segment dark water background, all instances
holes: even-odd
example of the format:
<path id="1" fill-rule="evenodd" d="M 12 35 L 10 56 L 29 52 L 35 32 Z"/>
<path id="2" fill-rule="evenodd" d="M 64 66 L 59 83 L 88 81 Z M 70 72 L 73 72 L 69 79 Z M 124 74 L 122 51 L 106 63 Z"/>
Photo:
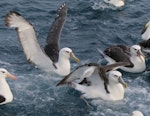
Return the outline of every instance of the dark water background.
<path id="1" fill-rule="evenodd" d="M 89 62 L 106 62 L 95 49 L 98 48 L 104 49 L 110 45 L 121 44 L 126 44 L 130 46 L 141 41 L 141 31 L 144 25 L 150 18 L 150 7 L 149 0 L 126 0 L 125 6 L 121 8 L 117 8 L 108 5 L 99 0 L 91 0 L 87 1 L 83 0 L 67 0 L 65 1 L 61 0 L 55 1 L 57 0 L 1 0 L 0 3 L 0 65 L 7 69 L 18 77 L 18 80 L 14 81 L 9 79 L 7 80 L 11 88 L 14 95 L 14 101 L 11 103 L 6 105 L 0 106 L 0 116 L 124 116 L 131 115 L 132 110 L 139 110 L 143 112 L 145 116 L 149 116 L 150 112 L 150 75 L 145 73 L 134 74 L 123 72 L 123 77 L 129 86 L 126 90 L 124 99 L 120 101 L 114 102 L 99 100 L 87 100 L 92 105 L 93 109 L 89 108 L 80 97 L 80 93 L 68 87 L 55 87 L 56 83 L 62 78 L 55 75 L 48 74 L 41 71 L 28 64 L 25 58 L 20 45 L 18 41 L 16 32 L 12 29 L 8 29 L 5 25 L 4 20 L 6 14 L 11 10 L 19 12 L 31 22 L 35 27 L 40 45 L 44 46 L 48 31 L 51 24 L 54 19 L 56 13 L 56 9 L 64 2 L 67 2 L 68 8 L 68 15 L 65 26 L 64 26 L 61 37 L 61 47 L 69 46 L 81 60 L 81 64 Z M 79 65 L 72 61 L 71 63 L 72 69 Z M 146 60 L 148 69 L 150 67 L 149 58 Z"/>

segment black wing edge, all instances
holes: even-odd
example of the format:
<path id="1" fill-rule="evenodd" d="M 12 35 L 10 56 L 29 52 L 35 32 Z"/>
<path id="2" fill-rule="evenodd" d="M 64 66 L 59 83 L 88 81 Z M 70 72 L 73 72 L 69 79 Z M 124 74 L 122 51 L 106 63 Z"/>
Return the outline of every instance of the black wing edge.
<path id="1" fill-rule="evenodd" d="M 8 28 L 9 26 L 10 28 L 9 19 L 13 13 L 14 14 L 20 16 L 21 16 L 21 14 L 15 11 L 10 11 L 8 12 L 10 13 L 6 14 L 5 19 L 5 24 Z"/>
<path id="2" fill-rule="evenodd" d="M 46 54 L 47 54 L 54 63 L 58 61 L 59 54 L 60 44 L 59 46 L 60 35 L 64 24 L 67 16 L 67 8 L 68 10 L 66 3 L 66 2 L 62 4 L 57 10 L 57 12 L 55 20 L 52 24 L 50 28 L 46 42 L 46 45 L 44 49 Z"/>
<path id="3" fill-rule="evenodd" d="M 111 70 L 113 70 L 122 66 L 127 66 L 131 63 L 127 62 L 116 62 L 116 63 L 108 65 L 102 66 L 103 70 L 105 70 L 107 72 Z"/>

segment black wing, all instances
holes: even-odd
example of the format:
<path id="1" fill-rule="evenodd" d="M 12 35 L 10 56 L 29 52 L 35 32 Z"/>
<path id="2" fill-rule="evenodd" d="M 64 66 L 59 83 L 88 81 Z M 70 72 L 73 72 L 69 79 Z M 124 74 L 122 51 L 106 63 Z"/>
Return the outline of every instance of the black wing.
<path id="1" fill-rule="evenodd" d="M 144 48 L 150 48 L 150 39 L 148 40 L 146 40 L 139 42 L 139 45 L 143 47 Z"/>
<path id="2" fill-rule="evenodd" d="M 117 62 L 126 62 L 130 64 L 131 65 L 128 65 L 132 67 L 133 65 L 130 60 L 129 53 L 126 52 L 128 52 L 128 48 L 125 48 L 123 49 L 119 46 L 120 47 L 116 46 L 112 46 L 108 48 L 104 51 L 104 53 L 113 59 Z"/>
<path id="3" fill-rule="evenodd" d="M 63 4 L 58 8 L 56 17 L 54 22 L 53 22 L 49 32 L 48 35 L 46 42 L 46 45 L 44 51 L 45 49 L 46 54 L 50 57 L 53 62 L 57 62 L 58 61 L 59 53 L 59 43 L 61 31 L 65 22 L 65 21 L 67 14 L 67 7 L 65 2 L 64 4 Z"/>
<path id="4" fill-rule="evenodd" d="M 4 96 L 0 95 L 0 103 L 4 102 L 6 100 Z"/>

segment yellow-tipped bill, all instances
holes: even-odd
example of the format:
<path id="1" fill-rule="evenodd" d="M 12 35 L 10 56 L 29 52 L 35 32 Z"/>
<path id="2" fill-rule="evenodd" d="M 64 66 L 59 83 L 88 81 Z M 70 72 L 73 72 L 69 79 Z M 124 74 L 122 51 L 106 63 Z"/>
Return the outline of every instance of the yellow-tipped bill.
<path id="1" fill-rule="evenodd" d="M 70 55 L 71 58 L 74 59 L 78 64 L 80 61 L 80 59 L 75 56 L 73 52 L 71 52 Z"/>

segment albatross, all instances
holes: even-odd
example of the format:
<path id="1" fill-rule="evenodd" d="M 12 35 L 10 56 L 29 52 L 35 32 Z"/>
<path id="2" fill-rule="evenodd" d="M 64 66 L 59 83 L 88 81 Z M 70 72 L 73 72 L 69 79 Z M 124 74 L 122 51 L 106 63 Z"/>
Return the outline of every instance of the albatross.
<path id="1" fill-rule="evenodd" d="M 142 112 L 137 110 L 132 112 L 132 116 L 144 116 Z"/>
<path id="2" fill-rule="evenodd" d="M 75 89 L 81 92 L 82 93 L 81 98 L 85 98 L 89 99 L 100 98 L 104 100 L 120 100 L 124 98 L 124 88 L 128 87 L 127 86 L 127 85 L 124 81 L 120 72 L 115 70 L 116 68 L 126 64 L 127 63 L 121 62 L 119 62 L 114 64 L 103 66 L 102 66 L 99 64 L 91 63 L 83 65 L 78 67 L 63 79 L 56 85 L 59 86 L 64 84 L 68 84 L 72 86 Z M 107 83 L 106 87 L 105 84 L 105 83 Z"/>
<path id="3" fill-rule="evenodd" d="M 143 51 L 148 52 L 146 53 L 150 53 L 150 21 L 148 21 L 145 25 L 141 33 L 141 38 L 142 36 L 143 41 L 139 42 L 139 45 L 142 47 Z"/>
<path id="4" fill-rule="evenodd" d="M 139 73 L 145 71 L 146 67 L 145 60 L 145 56 L 141 51 L 141 47 L 138 45 L 133 45 L 130 47 L 129 47 L 125 45 L 113 45 L 115 46 L 111 46 L 105 49 L 104 52 L 102 50 L 98 49 L 98 50 L 102 55 L 108 62 L 110 64 L 117 62 L 126 62 L 126 65 L 119 68 L 127 72 L 135 73 Z"/>
<path id="5" fill-rule="evenodd" d="M 108 3 L 114 5 L 116 7 L 120 7 L 124 6 L 125 2 L 125 0 L 104 0 L 105 3 Z"/>
<path id="6" fill-rule="evenodd" d="M 76 57 L 71 49 L 67 47 L 60 49 L 59 44 L 60 36 L 63 25 L 64 25 L 67 14 L 67 8 L 66 3 L 63 3 L 57 10 L 57 12 L 56 17 L 50 28 L 46 42 L 45 48 L 43 49 L 39 44 L 37 38 L 36 33 L 33 26 L 20 14 L 14 11 L 10 11 L 6 16 L 5 20 L 6 24 L 6 26 L 16 28 L 17 34 L 18 34 L 18 38 L 21 44 L 24 53 L 28 62 L 33 64 L 37 67 L 47 72 L 54 72 L 59 75 L 64 76 L 70 73 L 70 58 L 73 58 L 76 62 L 80 62 L 80 60 Z"/>
<path id="7" fill-rule="evenodd" d="M 4 68 L 0 68 L 0 105 L 6 104 L 7 103 L 12 102 L 13 99 L 13 95 L 8 84 L 6 80 L 7 77 L 12 78 L 14 80 L 16 80 L 16 76 L 15 76 L 10 73 L 5 69 Z"/>

